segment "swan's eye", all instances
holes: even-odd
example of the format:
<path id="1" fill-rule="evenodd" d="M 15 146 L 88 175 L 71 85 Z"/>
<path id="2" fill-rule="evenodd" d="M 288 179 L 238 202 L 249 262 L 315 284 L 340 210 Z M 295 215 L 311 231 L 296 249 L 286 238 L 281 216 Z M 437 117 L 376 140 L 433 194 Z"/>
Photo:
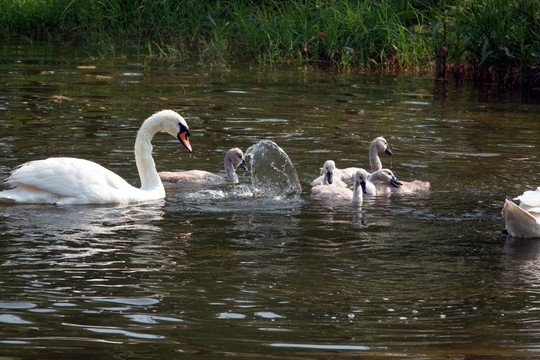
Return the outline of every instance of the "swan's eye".
<path id="1" fill-rule="evenodd" d="M 179 133 L 187 132 L 186 133 L 186 137 L 187 139 L 190 135 L 190 132 L 188 128 L 184 125 L 181 123 L 179 123 L 180 130 Z"/>

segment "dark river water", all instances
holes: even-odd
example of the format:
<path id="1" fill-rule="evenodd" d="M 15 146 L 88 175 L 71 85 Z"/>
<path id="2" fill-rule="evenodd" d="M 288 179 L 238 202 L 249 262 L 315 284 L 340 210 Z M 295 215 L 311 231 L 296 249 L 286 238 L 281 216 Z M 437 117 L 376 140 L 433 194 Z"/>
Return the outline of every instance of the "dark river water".
<path id="1" fill-rule="evenodd" d="M 385 76 L 315 71 L 292 65 L 275 68 L 253 65 L 218 67 L 192 61 L 160 62 L 133 55 L 93 58 L 81 49 L 0 45 L 0 190 L 9 188 L 3 180 L 22 162 L 54 156 L 70 156 L 93 160 L 117 173 L 136 186 L 140 183 L 132 151 L 136 132 L 143 119 L 161 109 L 174 109 L 185 117 L 191 129 L 192 156 L 169 135 L 158 134 L 154 139 L 154 157 L 158 170 L 206 170 L 224 175 L 223 156 L 230 147 L 246 149 L 262 140 L 272 140 L 290 157 L 303 190 L 299 196 L 266 199 L 237 196 L 230 186 L 215 190 L 182 190 L 169 186 L 164 201 L 128 206 L 88 206 L 21 205 L 0 207 L 0 358 L 169 359 L 173 358 L 374 359 L 386 357 L 423 359 L 528 358 L 540 357 L 540 241 L 508 239 L 499 233 L 505 225 L 500 213 L 504 200 L 540 186 L 540 108 L 538 96 L 502 93 L 495 88 L 440 82 L 416 76 Z M 333 159 L 339 167 L 368 167 L 368 145 L 377 135 L 387 138 L 394 156 L 381 155 L 384 167 L 392 169 L 399 179 L 430 181 L 430 193 L 364 201 L 360 210 L 347 204 L 329 205 L 310 198 L 310 184 L 326 159 Z M 239 170 L 240 187 L 252 184 L 250 174 Z"/>

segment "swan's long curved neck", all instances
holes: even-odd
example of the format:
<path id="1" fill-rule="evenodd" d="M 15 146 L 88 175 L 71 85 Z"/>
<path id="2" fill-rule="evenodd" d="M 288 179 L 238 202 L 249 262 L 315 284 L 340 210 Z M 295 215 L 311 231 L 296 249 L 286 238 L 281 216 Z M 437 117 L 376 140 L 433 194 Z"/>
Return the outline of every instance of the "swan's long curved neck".
<path id="1" fill-rule="evenodd" d="M 359 182 L 355 180 L 353 188 L 353 195 L 352 202 L 357 204 L 362 202 L 363 200 L 362 188 L 361 187 Z"/>
<path id="2" fill-rule="evenodd" d="M 238 177 L 235 171 L 234 164 L 233 166 L 233 162 L 227 155 L 224 160 L 224 167 L 227 175 L 227 179 L 230 183 L 234 183 L 233 184 L 238 182 Z"/>
<path id="3" fill-rule="evenodd" d="M 369 156 L 370 164 L 372 172 L 374 172 L 382 169 L 382 164 L 380 159 L 378 155 L 378 146 L 376 142 L 372 142 L 369 149 Z"/>
<path id="4" fill-rule="evenodd" d="M 138 132 L 135 143 L 135 155 L 136 163 L 140 178 L 141 184 L 141 190 L 165 189 L 164 188 L 156 169 L 152 154 L 153 147 L 151 141 L 156 133 L 161 130 L 161 122 L 159 117 L 152 116 L 143 123 Z"/>

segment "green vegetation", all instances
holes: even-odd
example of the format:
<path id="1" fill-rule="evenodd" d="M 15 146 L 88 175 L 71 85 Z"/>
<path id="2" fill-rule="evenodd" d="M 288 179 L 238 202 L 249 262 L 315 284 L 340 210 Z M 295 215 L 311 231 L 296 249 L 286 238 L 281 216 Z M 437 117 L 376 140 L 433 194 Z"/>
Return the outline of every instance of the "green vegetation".
<path id="1" fill-rule="evenodd" d="M 206 61 L 223 62 L 246 60 L 272 63 L 292 61 L 310 66 L 327 65 L 338 69 L 383 70 L 400 72 L 418 69 L 433 69 L 436 63 L 439 76 L 463 76 L 471 70 L 482 80 L 507 85 L 524 84 L 529 86 L 539 81 L 540 51 L 540 3 L 536 0 L 329 0 L 261 0 L 186 0 L 182 1 L 162 0 L 0 0 L 0 34 L 5 38 L 22 36 L 32 40 L 91 44 L 100 48 L 121 51 L 123 47 L 137 46 L 153 57 L 180 58 L 195 55 Z"/>

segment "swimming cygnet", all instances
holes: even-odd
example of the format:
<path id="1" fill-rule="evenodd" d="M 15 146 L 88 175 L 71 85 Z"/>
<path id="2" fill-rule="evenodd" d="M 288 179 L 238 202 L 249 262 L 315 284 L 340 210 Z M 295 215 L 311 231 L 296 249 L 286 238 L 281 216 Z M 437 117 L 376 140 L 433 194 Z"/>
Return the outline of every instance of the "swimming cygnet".
<path id="1" fill-rule="evenodd" d="M 243 157 L 243 152 L 237 148 L 231 148 L 226 154 L 224 160 L 224 166 L 227 177 L 225 178 L 219 175 L 211 173 L 207 171 L 198 170 L 194 170 L 175 172 L 159 172 L 159 176 L 163 182 L 173 183 L 176 185 L 184 187 L 209 186 L 215 186 L 228 183 L 234 184 L 238 182 L 238 177 L 235 171 L 235 165 L 242 167 L 245 171 L 249 171 Z"/>
<path id="2" fill-rule="evenodd" d="M 419 192 L 428 191 L 430 190 L 430 183 L 426 181 L 416 180 L 409 182 L 405 181 L 401 181 L 402 185 L 398 188 L 397 192 L 403 194 L 410 194 Z"/>
<path id="3" fill-rule="evenodd" d="M 353 205 L 361 205 L 363 201 L 363 195 L 365 184 L 359 171 L 355 174 L 355 178 L 352 190 L 346 187 L 342 187 L 330 184 L 317 185 L 312 188 L 311 195 L 315 199 L 334 203 L 339 202 L 352 202 Z"/>
<path id="4" fill-rule="evenodd" d="M 360 169 L 358 172 L 361 179 L 365 184 L 364 191 L 367 195 L 377 195 L 381 196 L 386 195 L 390 195 L 394 192 L 398 192 L 403 183 L 397 179 L 391 170 L 387 169 L 382 169 L 377 171 L 370 175 L 365 169 Z"/>
<path id="5" fill-rule="evenodd" d="M 383 170 L 377 171 L 370 175 L 370 182 L 374 183 L 377 190 L 377 195 L 403 194 L 411 194 L 430 190 L 430 183 L 425 181 L 415 180 L 411 182 L 401 181 L 397 179 L 391 170 L 387 169 L 381 169 Z"/>
<path id="6" fill-rule="evenodd" d="M 384 151 L 387 155 L 391 156 L 393 154 L 388 145 L 388 142 L 382 137 L 377 137 L 371 142 L 369 150 L 369 159 L 372 173 L 382 169 L 382 164 L 380 159 L 378 155 L 378 151 Z"/>
<path id="7" fill-rule="evenodd" d="M 387 155 L 392 156 L 392 152 L 386 140 L 382 137 L 376 137 L 371 143 L 369 149 L 369 160 L 372 173 L 382 169 L 382 164 L 378 154 L 379 151 L 384 151 Z M 336 173 L 339 174 L 341 180 L 347 183 L 349 183 L 353 181 L 357 171 L 365 170 L 363 168 L 353 167 L 341 169 L 336 169 Z"/>
<path id="8" fill-rule="evenodd" d="M 540 238 L 540 186 L 535 191 L 526 191 L 521 195 L 513 199 L 521 201 L 520 202 L 519 206 L 507 199 L 501 213 L 505 220 L 506 228 L 503 232 L 513 237 L 522 238 Z"/>
<path id="9" fill-rule="evenodd" d="M 337 187 L 347 187 L 347 184 L 341 180 L 341 173 L 336 168 L 334 160 L 327 160 L 324 164 L 322 170 L 322 175 L 313 180 L 311 183 L 312 186 L 325 185 L 333 185 Z"/>

